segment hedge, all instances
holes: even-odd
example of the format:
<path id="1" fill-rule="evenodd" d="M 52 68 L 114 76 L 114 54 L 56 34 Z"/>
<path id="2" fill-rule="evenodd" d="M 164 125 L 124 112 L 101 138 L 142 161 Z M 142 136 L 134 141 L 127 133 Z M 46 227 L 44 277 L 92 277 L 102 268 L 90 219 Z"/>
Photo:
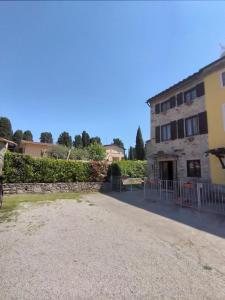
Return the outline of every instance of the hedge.
<path id="1" fill-rule="evenodd" d="M 115 162 L 111 164 L 109 171 L 109 175 L 115 176 L 119 176 L 138 177 L 143 177 L 147 176 L 147 161 L 129 160 L 120 160 L 122 161 Z"/>
<path id="2" fill-rule="evenodd" d="M 83 182 L 104 181 L 106 178 L 108 168 L 106 164 L 102 162 L 89 162 L 75 161 L 57 160 L 49 158 L 33 158 L 27 155 L 23 155 L 9 152 L 7 152 L 5 156 L 3 172 L 4 176 L 4 183 L 43 183 L 66 182 Z"/>

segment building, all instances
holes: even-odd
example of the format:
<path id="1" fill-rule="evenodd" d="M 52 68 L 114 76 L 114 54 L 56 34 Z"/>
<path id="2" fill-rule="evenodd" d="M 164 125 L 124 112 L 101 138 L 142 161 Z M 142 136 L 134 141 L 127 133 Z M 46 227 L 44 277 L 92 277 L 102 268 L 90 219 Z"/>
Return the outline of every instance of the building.
<path id="1" fill-rule="evenodd" d="M 208 65 L 192 75 L 147 100 L 150 109 L 151 119 L 151 139 L 147 146 L 147 155 L 149 166 L 149 176 L 153 178 L 158 178 L 168 180 L 177 180 L 210 182 L 225 184 L 225 169 L 222 169 L 221 161 L 225 152 L 225 125 L 225 58 L 223 55 L 221 58 Z M 209 150 L 214 150 L 220 148 L 220 155 L 205 154 Z"/>
<path id="2" fill-rule="evenodd" d="M 114 144 L 110 144 L 108 145 L 104 145 L 104 147 L 106 150 L 106 160 L 110 163 L 112 163 L 114 161 L 119 161 L 123 159 L 124 159 L 125 155 L 125 149 L 118 146 Z"/>
<path id="3" fill-rule="evenodd" d="M 20 144 L 20 151 L 24 154 L 29 155 L 35 157 L 43 157 L 47 156 L 47 152 L 48 152 L 52 149 L 53 145 L 53 144 L 44 143 L 28 141 L 24 140 L 22 140 Z"/>

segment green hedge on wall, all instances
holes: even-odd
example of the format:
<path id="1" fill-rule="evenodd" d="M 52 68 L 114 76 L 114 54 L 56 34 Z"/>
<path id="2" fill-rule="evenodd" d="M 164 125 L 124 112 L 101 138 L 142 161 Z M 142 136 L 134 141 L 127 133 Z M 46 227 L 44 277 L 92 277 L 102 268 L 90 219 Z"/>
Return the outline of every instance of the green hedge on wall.
<path id="1" fill-rule="evenodd" d="M 74 161 L 58 160 L 47 158 L 33 158 L 29 156 L 25 155 L 17 154 L 8 152 L 5 156 L 3 173 L 4 175 L 4 183 L 36 183 L 34 182 L 42 183 L 65 182 L 81 182 L 104 181 L 106 177 L 108 168 L 106 164 L 102 162 L 90 162 Z"/>
<path id="2" fill-rule="evenodd" d="M 119 176 L 138 177 L 143 177 L 147 176 L 147 161 L 123 160 L 120 161 L 112 163 L 109 170 L 109 175 L 115 176 Z"/>

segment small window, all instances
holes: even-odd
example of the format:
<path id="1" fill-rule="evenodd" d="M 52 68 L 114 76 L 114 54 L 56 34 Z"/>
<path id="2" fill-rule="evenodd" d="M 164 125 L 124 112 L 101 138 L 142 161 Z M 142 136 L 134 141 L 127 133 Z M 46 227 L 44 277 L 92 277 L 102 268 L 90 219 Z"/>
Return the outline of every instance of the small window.
<path id="1" fill-rule="evenodd" d="M 187 163 L 187 176 L 190 177 L 201 177 L 201 167 L 200 160 L 188 160 Z"/>
<path id="2" fill-rule="evenodd" d="M 162 103 L 161 106 L 161 112 L 165 112 L 170 109 L 170 101 L 166 101 Z"/>
<path id="3" fill-rule="evenodd" d="M 198 116 L 194 116 L 194 117 L 189 118 L 185 120 L 185 124 L 186 136 L 190 136 L 197 135 L 199 132 L 199 121 Z"/>
<path id="4" fill-rule="evenodd" d="M 163 141 L 170 140 L 171 138 L 171 126 L 172 125 L 168 124 L 161 127 L 161 140 Z"/>
<path id="5" fill-rule="evenodd" d="M 197 96 L 196 88 L 194 88 L 186 92 L 185 93 L 185 102 L 191 101 L 192 100 L 196 98 Z"/>
<path id="6" fill-rule="evenodd" d="M 221 73 L 221 81 L 222 87 L 225 87 L 225 71 Z"/>

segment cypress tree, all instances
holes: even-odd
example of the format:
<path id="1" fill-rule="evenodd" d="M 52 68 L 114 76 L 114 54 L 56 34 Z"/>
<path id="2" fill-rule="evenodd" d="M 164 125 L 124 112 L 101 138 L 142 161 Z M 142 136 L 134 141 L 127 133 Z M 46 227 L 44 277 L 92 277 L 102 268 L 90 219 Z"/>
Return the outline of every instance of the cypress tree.
<path id="1" fill-rule="evenodd" d="M 81 135 L 76 135 L 74 138 L 74 140 L 73 144 L 75 148 L 82 148 L 83 147 L 83 143 Z"/>
<path id="2" fill-rule="evenodd" d="M 30 130 L 26 130 L 23 134 L 23 140 L 29 141 L 33 141 L 33 136 Z"/>
<path id="3" fill-rule="evenodd" d="M 40 142 L 43 143 L 48 143 L 52 144 L 53 142 L 53 138 L 51 132 L 42 132 L 40 136 Z"/>
<path id="4" fill-rule="evenodd" d="M 58 144 L 63 145 L 70 148 L 72 145 L 72 139 L 68 132 L 65 132 L 65 131 L 61 133 L 58 139 Z"/>
<path id="5" fill-rule="evenodd" d="M 23 131 L 21 130 L 16 130 L 13 135 L 13 141 L 19 145 L 21 141 L 23 138 Z"/>
<path id="6" fill-rule="evenodd" d="M 0 117 L 0 137 L 11 140 L 12 138 L 13 133 L 11 123 L 9 119 L 5 117 Z"/>
<path id="7" fill-rule="evenodd" d="M 85 131 L 82 132 L 82 137 L 83 147 L 88 147 L 90 144 L 90 138 L 89 134 Z"/>
<path id="8" fill-rule="evenodd" d="M 145 151 L 144 142 L 143 140 L 141 130 L 139 125 L 137 132 L 136 139 L 135 153 L 137 161 L 138 160 L 144 160 L 145 158 Z"/>

